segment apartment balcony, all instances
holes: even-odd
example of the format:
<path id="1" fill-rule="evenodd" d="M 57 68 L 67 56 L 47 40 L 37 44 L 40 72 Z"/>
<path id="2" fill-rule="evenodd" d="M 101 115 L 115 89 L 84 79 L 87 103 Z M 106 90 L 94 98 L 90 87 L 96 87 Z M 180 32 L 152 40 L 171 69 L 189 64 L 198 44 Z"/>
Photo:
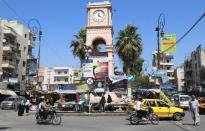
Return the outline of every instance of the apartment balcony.
<path id="1" fill-rule="evenodd" d="M 169 73 L 174 73 L 174 70 L 166 70 L 168 74 Z"/>
<path id="2" fill-rule="evenodd" d="M 169 77 L 169 80 L 175 80 L 175 77 Z"/>
<path id="3" fill-rule="evenodd" d="M 34 41 L 33 40 L 29 40 L 28 42 L 28 46 L 30 46 L 32 48 L 36 47 L 35 46 Z"/>
<path id="4" fill-rule="evenodd" d="M 2 63 L 1 67 L 4 68 L 16 69 L 15 68 L 16 64 L 17 63 L 6 60 L 3 60 Z"/>
<path id="5" fill-rule="evenodd" d="M 17 33 L 11 28 L 7 28 L 9 29 L 4 29 L 3 32 L 6 36 L 7 35 L 15 37 L 17 36 Z"/>
<path id="6" fill-rule="evenodd" d="M 173 63 L 161 62 L 160 61 L 160 65 L 165 66 L 174 66 L 174 64 Z"/>
<path id="7" fill-rule="evenodd" d="M 7 42 L 5 43 L 3 43 L 3 51 L 6 52 L 15 52 L 13 51 L 17 49 L 17 47 L 16 45 L 13 45 L 16 43 L 12 44 Z"/>
<path id="8" fill-rule="evenodd" d="M 63 81 L 62 81 L 54 81 L 54 84 L 69 84 L 68 80 L 67 82 Z"/>

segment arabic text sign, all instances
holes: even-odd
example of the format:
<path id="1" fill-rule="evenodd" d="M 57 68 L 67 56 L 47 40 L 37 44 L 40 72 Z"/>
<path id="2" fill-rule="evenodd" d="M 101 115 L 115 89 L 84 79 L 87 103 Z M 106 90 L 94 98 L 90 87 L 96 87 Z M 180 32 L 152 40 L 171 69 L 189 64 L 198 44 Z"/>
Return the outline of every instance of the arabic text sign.
<path id="1" fill-rule="evenodd" d="M 162 52 L 176 52 L 176 34 L 170 34 L 168 35 L 164 35 L 164 37 L 162 39 L 161 44 L 161 48 Z"/>

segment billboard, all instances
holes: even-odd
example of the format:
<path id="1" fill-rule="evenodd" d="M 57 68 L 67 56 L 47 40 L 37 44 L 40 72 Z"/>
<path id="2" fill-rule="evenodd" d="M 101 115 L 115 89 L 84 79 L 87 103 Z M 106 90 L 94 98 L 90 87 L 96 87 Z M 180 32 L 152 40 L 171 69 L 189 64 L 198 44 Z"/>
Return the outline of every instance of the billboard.
<path id="1" fill-rule="evenodd" d="M 176 34 L 167 34 L 169 35 L 164 35 L 163 39 L 162 37 L 161 46 L 161 51 L 164 52 L 176 52 Z"/>
<path id="2" fill-rule="evenodd" d="M 95 78 L 97 80 L 105 80 L 105 77 L 109 76 L 108 75 L 108 57 L 106 56 L 90 56 L 88 60 L 83 63 L 83 78 Z"/>
<path id="3" fill-rule="evenodd" d="M 27 74 L 30 76 L 35 76 L 37 73 L 37 59 L 28 59 L 27 62 Z"/>

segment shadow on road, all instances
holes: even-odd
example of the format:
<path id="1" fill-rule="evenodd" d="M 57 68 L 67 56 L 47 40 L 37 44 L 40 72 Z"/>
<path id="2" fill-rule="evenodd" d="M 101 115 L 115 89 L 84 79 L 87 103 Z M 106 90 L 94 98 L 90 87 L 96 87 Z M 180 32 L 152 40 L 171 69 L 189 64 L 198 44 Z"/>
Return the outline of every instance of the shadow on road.
<path id="1" fill-rule="evenodd" d="M 193 125 L 193 123 L 182 123 L 182 125 Z"/>
<path id="2" fill-rule="evenodd" d="M 0 131 L 1 130 L 9 129 L 11 127 L 0 127 Z"/>

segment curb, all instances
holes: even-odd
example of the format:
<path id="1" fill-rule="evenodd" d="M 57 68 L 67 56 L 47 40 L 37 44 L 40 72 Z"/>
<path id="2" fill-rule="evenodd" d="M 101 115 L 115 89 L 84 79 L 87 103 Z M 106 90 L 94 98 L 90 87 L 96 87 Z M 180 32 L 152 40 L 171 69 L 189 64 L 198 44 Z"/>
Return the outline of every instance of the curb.
<path id="1" fill-rule="evenodd" d="M 80 112 L 67 112 L 63 111 L 65 112 L 61 111 L 59 112 L 57 111 L 58 114 L 62 116 L 127 116 L 127 112 L 109 112 L 97 113 L 99 112 L 94 113 Z M 30 113 L 29 111 L 29 115 L 35 115 L 36 112 L 35 111 L 31 111 Z"/>

